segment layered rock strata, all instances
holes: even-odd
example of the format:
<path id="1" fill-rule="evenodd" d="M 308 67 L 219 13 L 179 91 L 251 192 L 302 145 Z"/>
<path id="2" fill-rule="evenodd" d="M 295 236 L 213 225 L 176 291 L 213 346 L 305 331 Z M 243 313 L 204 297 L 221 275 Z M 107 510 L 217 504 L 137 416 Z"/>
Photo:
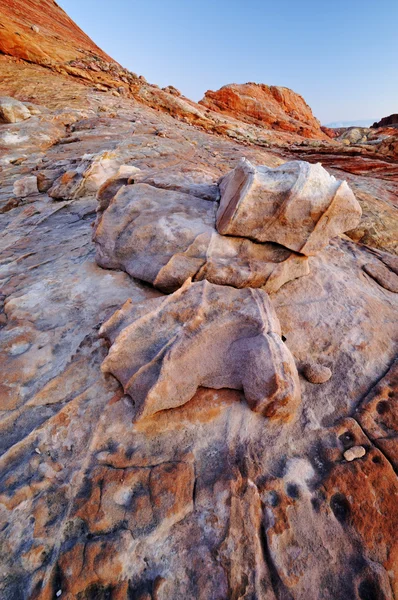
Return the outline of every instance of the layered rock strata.
<path id="1" fill-rule="evenodd" d="M 263 242 L 276 242 L 292 250 L 308 255 L 313 255 L 325 247 L 331 238 L 357 226 L 361 215 L 361 209 L 352 192 L 345 181 L 336 180 L 319 164 L 312 165 L 302 161 L 295 161 L 284 164 L 274 169 L 264 166 L 255 167 L 248 161 L 243 158 L 232 172 L 227 174 L 220 182 L 221 196 L 220 206 L 217 213 L 217 228 L 220 234 L 245 236 Z"/>
<path id="2" fill-rule="evenodd" d="M 138 305 L 128 302 L 101 328 L 100 333 L 113 344 L 102 368 L 103 372 L 112 374 L 122 383 L 124 390 L 133 400 L 137 417 L 148 417 L 159 411 L 180 406 L 190 401 L 200 386 L 217 389 L 226 388 L 243 390 L 246 400 L 253 411 L 264 415 L 290 419 L 301 398 L 297 372 L 293 358 L 281 339 L 280 325 L 266 293 L 261 290 L 237 290 L 230 287 L 211 284 L 206 281 L 193 283 L 189 279 L 181 289 L 169 296 Z"/>
<path id="3" fill-rule="evenodd" d="M 309 138 L 328 139 L 328 136 L 323 131 L 319 122 L 314 116 L 310 108 L 301 96 L 288 88 L 277 86 L 270 86 L 263 84 L 248 83 L 244 84 L 229 84 L 216 91 L 207 91 L 200 104 L 215 111 L 234 116 L 244 122 L 253 123 L 269 129 L 281 130 L 299 134 Z"/>

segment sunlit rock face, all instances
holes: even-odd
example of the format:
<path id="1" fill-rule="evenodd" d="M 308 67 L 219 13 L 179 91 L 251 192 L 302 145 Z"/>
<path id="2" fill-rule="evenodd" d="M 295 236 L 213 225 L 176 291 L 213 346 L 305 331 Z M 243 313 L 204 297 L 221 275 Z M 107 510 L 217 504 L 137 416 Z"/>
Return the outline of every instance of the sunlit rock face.
<path id="1" fill-rule="evenodd" d="M 301 96 L 288 88 L 254 83 L 232 84 L 224 86 L 216 91 L 207 91 L 200 104 L 206 107 L 225 114 L 230 114 L 244 122 L 259 124 L 267 129 L 284 131 L 301 134 L 305 137 L 317 139 L 329 139 L 322 130 L 319 122 L 314 116 L 310 108 Z"/>

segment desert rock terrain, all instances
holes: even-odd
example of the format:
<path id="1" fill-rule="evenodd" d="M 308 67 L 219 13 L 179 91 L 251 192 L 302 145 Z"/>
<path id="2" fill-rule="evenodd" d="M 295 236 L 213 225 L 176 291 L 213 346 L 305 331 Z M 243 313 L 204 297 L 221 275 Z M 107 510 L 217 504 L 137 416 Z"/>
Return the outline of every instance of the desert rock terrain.
<path id="1" fill-rule="evenodd" d="M 6 600 L 228 600 L 393 600 L 398 598 L 398 364 L 398 218 L 397 130 L 386 125 L 329 137 L 302 98 L 290 90 L 252 84 L 225 86 L 196 105 L 172 86 L 162 89 L 117 64 L 94 44 L 53 1 L 8 0 L 0 7 L 0 107 L 13 105 L 0 124 L 0 360 L 2 377 L 0 383 L 0 598 Z M 216 224 L 222 201 L 235 210 L 236 189 L 225 197 L 225 178 L 245 160 L 272 177 L 287 163 L 320 163 L 337 182 L 346 181 L 353 204 L 338 204 L 339 228 L 320 232 L 315 251 L 286 247 L 286 225 L 297 213 L 273 212 L 276 239 L 257 240 L 243 207 L 251 198 L 243 193 L 239 222 L 246 230 L 226 236 Z M 303 224 L 312 229 L 316 195 Z M 291 188 L 285 187 L 277 200 L 286 208 Z M 332 195 L 317 212 L 320 219 L 332 201 Z M 356 218 L 345 219 L 349 205 Z M 260 208 L 255 224 L 263 224 Z"/>

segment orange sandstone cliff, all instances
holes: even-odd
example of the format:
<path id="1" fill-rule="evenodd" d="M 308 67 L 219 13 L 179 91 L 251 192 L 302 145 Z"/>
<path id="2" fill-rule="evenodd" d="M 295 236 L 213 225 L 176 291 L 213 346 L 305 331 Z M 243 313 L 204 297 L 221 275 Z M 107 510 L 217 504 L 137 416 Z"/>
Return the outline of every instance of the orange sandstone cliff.
<path id="1" fill-rule="evenodd" d="M 300 95 L 287 88 L 253 83 L 235 84 L 226 85 L 217 91 L 207 91 L 204 97 L 200 102 L 203 106 L 235 117 L 245 122 L 262 126 L 266 128 L 296 133 L 304 137 L 316 139 L 324 139 L 328 137 L 322 132 L 320 122 L 314 117 L 310 108 Z"/>

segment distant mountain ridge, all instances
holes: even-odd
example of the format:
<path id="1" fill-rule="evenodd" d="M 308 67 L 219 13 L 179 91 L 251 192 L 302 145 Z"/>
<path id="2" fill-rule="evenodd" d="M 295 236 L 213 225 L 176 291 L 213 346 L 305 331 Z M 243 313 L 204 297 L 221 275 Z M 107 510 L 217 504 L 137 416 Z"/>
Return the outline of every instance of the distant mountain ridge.
<path id="1" fill-rule="evenodd" d="M 332 128 L 353 127 L 369 127 L 378 119 L 374 118 L 371 118 L 367 119 L 360 120 L 342 121 L 333 122 L 329 123 L 323 125 L 326 127 Z"/>

